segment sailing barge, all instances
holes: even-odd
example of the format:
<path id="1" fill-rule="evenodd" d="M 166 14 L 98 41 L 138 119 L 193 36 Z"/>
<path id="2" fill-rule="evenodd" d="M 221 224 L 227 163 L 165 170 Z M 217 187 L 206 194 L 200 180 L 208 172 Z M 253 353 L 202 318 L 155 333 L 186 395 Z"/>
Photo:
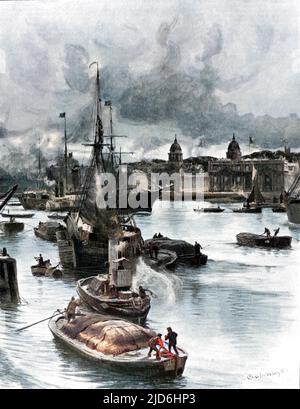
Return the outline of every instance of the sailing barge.
<path id="1" fill-rule="evenodd" d="M 265 202 L 265 200 L 259 188 L 258 181 L 258 175 L 255 166 L 253 166 L 252 181 L 252 189 L 243 207 L 238 209 L 233 209 L 234 214 L 235 213 L 262 213 L 262 207 Z"/>
<path id="2" fill-rule="evenodd" d="M 152 337 L 156 335 L 153 331 L 127 321 L 120 320 L 110 317 L 102 317 L 98 315 L 81 316 L 68 323 L 63 315 L 56 316 L 49 321 L 49 328 L 55 337 L 77 352 L 99 364 L 101 366 L 118 370 L 133 374 L 139 374 L 145 376 L 180 376 L 184 371 L 185 365 L 188 355 L 182 348 L 177 347 L 179 354 L 175 355 L 168 353 L 161 354 L 161 359 L 158 360 L 153 357 L 149 358 L 147 354 L 149 350 L 148 342 Z"/>

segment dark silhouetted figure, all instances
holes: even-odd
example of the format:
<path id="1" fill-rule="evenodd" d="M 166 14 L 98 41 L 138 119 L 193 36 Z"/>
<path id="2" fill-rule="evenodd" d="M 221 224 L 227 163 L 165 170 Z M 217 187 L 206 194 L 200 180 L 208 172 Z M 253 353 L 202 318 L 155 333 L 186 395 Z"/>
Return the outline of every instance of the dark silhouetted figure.
<path id="1" fill-rule="evenodd" d="M 279 226 L 275 231 L 274 229 L 274 236 L 275 238 L 278 234 L 280 230 Z"/>
<path id="2" fill-rule="evenodd" d="M 271 235 L 270 231 L 266 226 L 263 234 L 266 234 L 268 238 L 269 237 L 271 236 Z"/>
<path id="3" fill-rule="evenodd" d="M 284 199 L 283 193 L 281 193 L 280 196 L 280 204 L 284 203 L 283 202 L 283 198 Z"/>
<path id="4" fill-rule="evenodd" d="M 158 257 L 159 248 L 158 247 L 156 243 L 155 245 L 154 243 L 153 248 L 155 259 L 159 258 Z"/>
<path id="5" fill-rule="evenodd" d="M 171 327 L 168 327 L 167 330 L 167 335 L 165 335 L 165 340 L 168 340 L 169 342 L 169 352 L 171 352 L 171 351 L 172 346 L 175 352 L 177 356 L 178 355 L 178 351 L 176 346 L 177 344 L 177 333 L 173 331 Z"/>

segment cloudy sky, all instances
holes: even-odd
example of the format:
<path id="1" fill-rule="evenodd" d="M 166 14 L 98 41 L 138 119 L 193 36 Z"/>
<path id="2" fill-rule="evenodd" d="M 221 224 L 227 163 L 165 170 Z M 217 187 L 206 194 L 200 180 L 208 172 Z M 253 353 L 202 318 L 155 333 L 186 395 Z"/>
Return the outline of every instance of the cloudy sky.
<path id="1" fill-rule="evenodd" d="M 82 121 L 82 116 L 88 117 L 94 71 L 87 68 L 90 62 L 98 60 L 102 71 L 102 90 L 104 98 L 111 98 L 115 106 L 115 125 L 119 133 L 129 132 L 135 142 L 128 141 L 128 147 L 132 149 L 139 145 L 143 147 L 142 155 L 149 151 L 155 152 L 158 143 L 165 147 L 176 131 L 186 141 L 211 135 L 213 142 L 220 139 L 220 128 L 224 127 L 224 132 L 235 131 L 233 123 L 241 134 L 247 120 L 248 132 L 257 130 L 257 122 L 243 115 L 249 113 L 255 116 L 288 117 L 292 113 L 300 114 L 300 2 L 296 0 L 160 0 L 124 0 L 54 1 L 7 1 L 0 4 L 0 137 L 10 135 L 7 143 L 21 146 L 24 141 L 36 139 L 37 132 L 42 135 L 45 150 L 55 148 L 60 138 L 58 113 L 65 110 L 70 118 L 70 132 L 73 136 L 73 142 L 77 142 L 86 123 Z M 284 133 L 295 138 L 299 123 L 285 124 Z M 218 129 L 212 129 L 216 119 L 224 116 Z M 187 143 L 186 151 L 193 152 L 193 143 Z"/>

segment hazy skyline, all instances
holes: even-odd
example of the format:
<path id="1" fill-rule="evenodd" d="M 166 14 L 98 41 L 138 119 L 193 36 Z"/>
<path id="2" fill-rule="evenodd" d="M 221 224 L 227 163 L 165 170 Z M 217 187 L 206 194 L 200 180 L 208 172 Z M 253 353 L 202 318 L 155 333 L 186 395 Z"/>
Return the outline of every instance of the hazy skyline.
<path id="1" fill-rule="evenodd" d="M 115 125 L 119 133 L 128 130 L 138 145 L 143 128 L 146 136 L 150 127 L 165 128 L 160 136 L 162 145 L 172 138 L 177 129 L 183 140 L 205 136 L 214 143 L 228 140 L 233 130 L 240 134 L 244 142 L 250 133 L 257 134 L 261 143 L 267 145 L 267 139 L 274 140 L 277 146 L 281 137 L 291 138 L 292 145 L 296 145 L 300 128 L 299 121 L 292 119 L 283 123 L 267 119 L 257 119 L 253 116 L 289 117 L 292 112 L 300 116 L 299 92 L 300 88 L 300 3 L 295 0 L 273 1 L 244 0 L 164 1 L 119 0 L 77 1 L 30 1 L 0 2 L 0 135 L 14 131 L 31 141 L 37 128 L 42 135 L 44 146 L 51 150 L 60 138 L 57 130 L 59 126 L 58 113 L 66 110 L 68 114 L 71 138 L 75 142 L 85 137 L 91 98 L 91 81 L 95 73 L 87 68 L 90 62 L 98 60 L 101 67 L 103 97 L 112 99 L 115 106 Z M 142 144 L 141 149 L 145 152 L 154 148 L 154 143 Z"/>

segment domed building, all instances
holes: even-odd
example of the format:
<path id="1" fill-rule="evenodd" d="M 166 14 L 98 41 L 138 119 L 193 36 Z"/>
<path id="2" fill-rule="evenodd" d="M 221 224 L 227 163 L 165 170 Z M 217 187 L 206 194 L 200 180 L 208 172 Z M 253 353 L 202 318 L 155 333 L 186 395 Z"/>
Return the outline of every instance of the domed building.
<path id="1" fill-rule="evenodd" d="M 238 143 L 235 138 L 235 134 L 234 133 L 231 141 L 228 146 L 227 154 L 226 155 L 227 159 L 234 160 L 240 160 L 241 158 L 241 152 L 240 147 Z"/>
<path id="2" fill-rule="evenodd" d="M 171 163 L 177 165 L 182 165 L 183 161 L 183 156 L 182 149 L 179 143 L 178 143 L 176 135 L 173 143 L 170 148 L 169 155 L 169 163 Z"/>
<path id="3" fill-rule="evenodd" d="M 264 159 L 256 159 L 242 158 L 240 147 L 234 134 L 230 142 L 226 154 L 226 159 L 214 159 L 208 162 L 209 188 L 209 192 L 244 192 L 245 197 L 251 191 L 253 184 L 253 170 L 255 167 L 258 177 L 258 182 L 259 188 L 265 198 L 269 200 L 273 200 L 274 196 L 278 197 L 284 189 L 284 161 L 276 159 L 272 160 Z"/>

